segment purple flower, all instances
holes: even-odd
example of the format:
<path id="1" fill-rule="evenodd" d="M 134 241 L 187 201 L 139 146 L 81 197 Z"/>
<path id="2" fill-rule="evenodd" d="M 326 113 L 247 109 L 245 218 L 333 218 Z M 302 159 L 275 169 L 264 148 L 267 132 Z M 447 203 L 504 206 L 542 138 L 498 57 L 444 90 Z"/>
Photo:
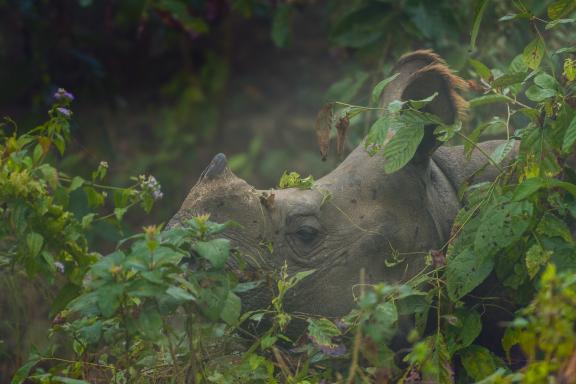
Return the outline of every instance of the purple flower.
<path id="1" fill-rule="evenodd" d="M 58 107 L 57 109 L 59 113 L 66 117 L 71 117 L 72 113 L 72 111 L 67 108 L 63 107 Z"/>
<path id="2" fill-rule="evenodd" d="M 62 88 L 59 88 L 53 95 L 56 100 L 61 101 L 73 101 L 75 98 L 73 94 L 69 92 Z"/>
<path id="3" fill-rule="evenodd" d="M 146 178 L 146 176 L 142 175 L 139 176 L 140 183 L 143 189 L 150 191 L 154 200 L 158 200 L 162 198 L 164 194 L 161 190 L 161 186 L 155 178 L 155 177 L 151 175 Z"/>

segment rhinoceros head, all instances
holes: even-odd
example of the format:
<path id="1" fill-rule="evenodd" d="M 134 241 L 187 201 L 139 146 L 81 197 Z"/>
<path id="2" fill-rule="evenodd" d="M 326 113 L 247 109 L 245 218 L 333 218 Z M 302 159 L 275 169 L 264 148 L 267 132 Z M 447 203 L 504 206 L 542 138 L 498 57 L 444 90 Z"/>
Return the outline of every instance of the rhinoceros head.
<path id="1" fill-rule="evenodd" d="M 304 280 L 284 302 L 288 311 L 335 317 L 348 313 L 353 306 L 362 268 L 366 283 L 385 282 L 395 283 L 408 279 L 423 268 L 426 252 L 440 247 L 448 238 L 452 220 L 458 209 L 457 184 L 484 163 L 475 156 L 467 163 L 461 149 L 442 148 L 436 151 L 438 146 L 432 133 L 434 127 L 427 127 L 427 131 L 414 159 L 397 173 L 384 173 L 384 158 L 378 155 L 369 156 L 362 143 L 333 171 L 315 182 L 311 189 L 280 189 L 258 190 L 233 174 L 227 166 L 226 157 L 220 153 L 214 158 L 169 224 L 175 225 L 195 215 L 209 213 L 213 221 L 233 220 L 240 225 L 225 232 L 252 267 L 267 271 L 279 270 L 286 262 L 289 273 L 313 269 L 317 271 Z M 396 99 L 422 99 L 438 91 L 438 95 L 427 108 L 448 123 L 455 121 L 465 103 L 454 90 L 464 82 L 450 71 L 439 57 L 428 51 L 418 51 L 403 57 L 394 69 L 399 75 L 387 88 L 382 98 L 385 105 Z M 250 306 L 266 305 L 270 295 L 259 291 L 242 300 Z"/>

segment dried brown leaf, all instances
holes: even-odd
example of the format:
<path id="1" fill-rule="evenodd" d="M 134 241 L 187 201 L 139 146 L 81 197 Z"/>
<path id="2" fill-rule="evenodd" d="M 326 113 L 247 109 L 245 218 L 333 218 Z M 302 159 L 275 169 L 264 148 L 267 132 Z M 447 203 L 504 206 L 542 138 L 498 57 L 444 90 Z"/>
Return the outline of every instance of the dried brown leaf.
<path id="1" fill-rule="evenodd" d="M 324 161 L 327 157 L 330 144 L 330 133 L 332 126 L 334 118 L 334 107 L 333 103 L 327 103 L 322 107 L 317 116 L 315 124 L 315 128 L 316 132 L 317 140 L 319 146 L 322 159 Z"/>
<path id="2" fill-rule="evenodd" d="M 346 140 L 347 133 L 350 122 L 348 115 L 346 114 L 339 119 L 336 125 L 337 133 L 337 154 L 340 155 L 343 153 Z"/>

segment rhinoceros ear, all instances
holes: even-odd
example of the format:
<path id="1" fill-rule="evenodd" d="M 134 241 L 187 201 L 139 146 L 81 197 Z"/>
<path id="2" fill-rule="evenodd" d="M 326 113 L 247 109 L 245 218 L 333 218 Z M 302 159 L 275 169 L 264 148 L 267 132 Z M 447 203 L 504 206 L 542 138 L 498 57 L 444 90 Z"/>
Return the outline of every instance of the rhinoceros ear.
<path id="1" fill-rule="evenodd" d="M 393 73 L 400 74 L 388 87 L 391 91 L 385 94 L 382 101 L 384 107 L 394 99 L 409 100 L 417 100 L 426 98 L 437 92 L 436 98 L 423 109 L 438 116 L 447 124 L 452 124 L 457 120 L 465 117 L 468 104 L 456 91 L 468 89 L 466 81 L 454 74 L 437 54 L 429 50 L 419 50 L 403 56 L 396 65 Z M 440 146 L 433 133 L 435 126 L 427 126 L 424 137 L 417 151 L 415 160 L 427 158 Z"/>

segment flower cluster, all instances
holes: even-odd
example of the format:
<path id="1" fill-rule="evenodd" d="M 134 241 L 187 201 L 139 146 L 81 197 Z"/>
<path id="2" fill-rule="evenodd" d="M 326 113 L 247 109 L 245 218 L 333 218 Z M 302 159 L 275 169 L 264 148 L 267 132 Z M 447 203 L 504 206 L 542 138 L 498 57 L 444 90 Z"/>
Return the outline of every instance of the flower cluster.
<path id="1" fill-rule="evenodd" d="M 62 88 L 60 88 L 53 94 L 54 98 L 58 101 L 63 101 L 70 102 L 74 100 L 75 98 L 73 94 L 69 92 Z"/>
<path id="2" fill-rule="evenodd" d="M 74 95 L 62 88 L 59 88 L 53 95 L 56 101 L 57 106 L 56 110 L 61 117 L 68 118 L 72 117 L 72 111 L 68 107 L 71 102 L 75 99 Z"/>
<path id="3" fill-rule="evenodd" d="M 161 190 L 161 186 L 155 178 L 154 176 L 150 175 L 147 177 L 144 175 L 140 175 L 138 179 L 139 179 L 140 185 L 142 189 L 150 192 L 154 200 L 158 200 L 163 197 L 163 193 Z"/>
<path id="4" fill-rule="evenodd" d="M 71 117 L 72 113 L 73 112 L 69 109 L 64 107 L 58 107 L 57 110 L 60 114 L 67 118 Z"/>

